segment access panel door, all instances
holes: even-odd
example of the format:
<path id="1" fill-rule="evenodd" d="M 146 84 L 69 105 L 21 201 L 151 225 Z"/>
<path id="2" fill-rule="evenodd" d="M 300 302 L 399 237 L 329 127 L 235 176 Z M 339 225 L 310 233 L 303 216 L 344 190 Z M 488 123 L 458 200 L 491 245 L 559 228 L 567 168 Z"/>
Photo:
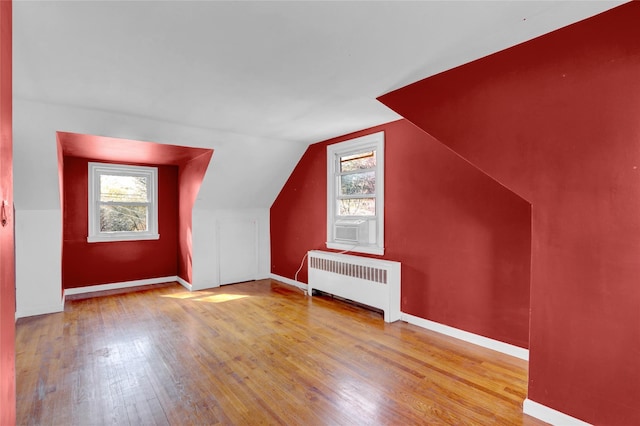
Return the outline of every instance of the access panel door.
<path id="1" fill-rule="evenodd" d="M 218 243 L 220 284 L 222 285 L 253 280 L 257 279 L 258 263 L 258 221 L 253 218 L 226 218 L 218 220 Z"/>

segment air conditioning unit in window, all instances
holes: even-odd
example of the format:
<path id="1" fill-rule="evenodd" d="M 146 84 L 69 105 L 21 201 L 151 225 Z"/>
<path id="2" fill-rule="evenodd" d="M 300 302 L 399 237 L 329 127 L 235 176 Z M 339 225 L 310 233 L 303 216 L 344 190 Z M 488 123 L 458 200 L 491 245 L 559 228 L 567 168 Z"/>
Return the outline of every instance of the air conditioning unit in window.
<path id="1" fill-rule="evenodd" d="M 376 243 L 375 220 L 355 219 L 343 219 L 335 221 L 334 227 L 334 239 L 336 242 L 356 244 L 363 244 L 367 245 Z"/>

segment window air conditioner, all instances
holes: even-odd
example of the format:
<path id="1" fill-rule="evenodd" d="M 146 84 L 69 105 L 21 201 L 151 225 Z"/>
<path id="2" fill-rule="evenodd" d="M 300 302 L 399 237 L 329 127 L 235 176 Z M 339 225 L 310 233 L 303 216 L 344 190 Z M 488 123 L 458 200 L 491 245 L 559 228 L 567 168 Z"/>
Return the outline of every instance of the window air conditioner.
<path id="1" fill-rule="evenodd" d="M 367 245 L 376 243 L 375 220 L 370 221 L 362 219 L 343 219 L 335 221 L 334 230 L 334 241 L 339 242 L 357 244 L 363 244 Z"/>

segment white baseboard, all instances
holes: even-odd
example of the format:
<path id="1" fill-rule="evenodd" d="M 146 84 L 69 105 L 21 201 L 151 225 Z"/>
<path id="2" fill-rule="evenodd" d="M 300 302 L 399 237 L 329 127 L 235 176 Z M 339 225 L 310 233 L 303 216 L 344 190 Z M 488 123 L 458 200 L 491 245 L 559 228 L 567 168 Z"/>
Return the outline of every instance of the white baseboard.
<path id="1" fill-rule="evenodd" d="M 62 312 L 64 311 L 64 306 L 65 298 L 70 295 L 84 294 L 89 293 L 102 291 L 122 289 L 139 286 L 158 284 L 172 282 L 177 282 L 184 286 L 191 292 L 191 285 L 180 277 L 172 276 L 155 278 L 105 284 L 66 289 L 65 288 L 60 304 L 53 304 L 45 306 L 30 307 L 26 309 L 16 311 L 15 316 L 16 320 L 20 318 L 39 315 Z"/>
<path id="2" fill-rule="evenodd" d="M 201 281 L 197 283 L 192 284 L 190 290 L 191 291 L 199 291 L 208 290 L 220 287 L 220 286 L 219 282 L 213 282 L 213 280 L 209 281 Z"/>
<path id="3" fill-rule="evenodd" d="M 299 288 L 305 291 L 305 294 L 308 288 L 307 284 L 275 274 L 271 273 L 270 278 Z"/>
<path id="4" fill-rule="evenodd" d="M 578 419 L 526 398 L 523 404 L 523 412 L 526 414 L 553 425 L 564 426 L 591 426 L 591 424 Z"/>
<path id="5" fill-rule="evenodd" d="M 168 277 L 163 277 L 130 281 L 97 285 L 66 289 L 64 292 L 65 297 L 69 295 L 83 294 L 101 291 L 114 290 L 132 287 L 156 284 L 179 281 L 179 277 L 175 276 L 166 276 Z"/>
<path id="6" fill-rule="evenodd" d="M 20 318 L 55 313 L 64 312 L 64 299 L 58 304 L 54 304 L 43 306 L 29 307 L 29 309 L 16 311 L 15 316 L 16 321 Z"/>
<path id="7" fill-rule="evenodd" d="M 465 331 L 452 327 L 408 314 L 402 312 L 401 320 L 421 327 L 427 329 L 470 343 L 500 352 L 515 357 L 528 361 L 529 359 L 529 351 L 523 348 Z"/>
<path id="8" fill-rule="evenodd" d="M 176 276 L 176 281 L 179 283 L 188 290 L 191 291 L 193 290 L 192 284 L 189 283 L 185 280 L 178 276 Z"/>

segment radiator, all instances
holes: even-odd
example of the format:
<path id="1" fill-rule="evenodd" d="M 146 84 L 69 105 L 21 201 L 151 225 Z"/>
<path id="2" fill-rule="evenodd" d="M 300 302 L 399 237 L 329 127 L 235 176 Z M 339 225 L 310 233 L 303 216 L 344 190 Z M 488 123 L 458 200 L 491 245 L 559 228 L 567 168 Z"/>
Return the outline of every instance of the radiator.
<path id="1" fill-rule="evenodd" d="M 308 251 L 308 294 L 313 296 L 313 290 L 317 290 L 383 310 L 385 322 L 393 322 L 400 319 L 400 292 L 401 264 L 397 262 L 322 251 Z"/>

